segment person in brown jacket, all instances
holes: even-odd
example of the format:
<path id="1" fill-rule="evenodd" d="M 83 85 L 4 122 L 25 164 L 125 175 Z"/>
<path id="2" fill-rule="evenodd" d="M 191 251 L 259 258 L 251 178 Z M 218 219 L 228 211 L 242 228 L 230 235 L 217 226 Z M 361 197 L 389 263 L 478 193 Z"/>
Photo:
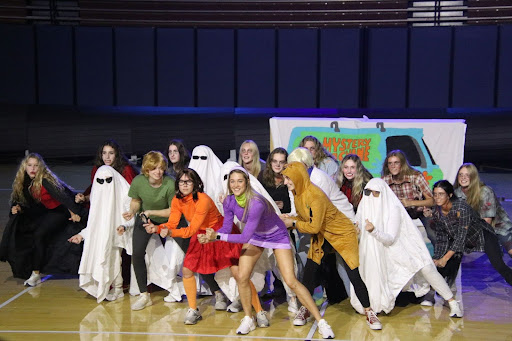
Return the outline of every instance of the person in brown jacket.
<path id="1" fill-rule="evenodd" d="M 298 162 L 291 162 L 282 173 L 284 177 L 284 182 L 294 194 L 297 217 L 282 215 L 282 219 L 288 228 L 296 228 L 302 233 L 307 233 L 311 235 L 311 244 L 308 254 L 308 258 L 304 270 L 303 283 L 311 294 L 320 282 L 323 256 L 327 253 L 338 253 L 344 261 L 344 265 L 357 297 L 364 308 L 367 323 L 371 329 L 378 330 L 382 329 L 382 324 L 371 308 L 367 288 L 360 276 L 358 268 L 359 264 L 359 254 L 356 228 L 350 220 L 334 206 L 322 190 L 311 182 L 305 166 Z M 303 305 L 294 320 L 294 325 L 304 325 L 311 315 Z"/>

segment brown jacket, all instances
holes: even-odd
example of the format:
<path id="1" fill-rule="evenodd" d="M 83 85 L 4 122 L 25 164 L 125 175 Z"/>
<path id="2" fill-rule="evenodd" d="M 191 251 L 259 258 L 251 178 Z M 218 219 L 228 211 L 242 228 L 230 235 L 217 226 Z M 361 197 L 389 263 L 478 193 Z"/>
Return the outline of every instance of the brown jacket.
<path id="1" fill-rule="evenodd" d="M 301 163 L 292 161 L 282 173 L 282 174 L 291 179 L 295 187 L 294 193 L 295 199 L 295 205 L 298 216 L 296 227 L 300 232 L 311 234 L 311 245 L 307 257 L 319 265 L 324 254 L 322 248 L 325 238 L 342 257 L 350 268 L 353 269 L 359 266 L 359 257 L 357 235 L 356 230 L 352 222 L 342 213 L 335 207 L 323 191 L 311 182 L 305 166 Z"/>

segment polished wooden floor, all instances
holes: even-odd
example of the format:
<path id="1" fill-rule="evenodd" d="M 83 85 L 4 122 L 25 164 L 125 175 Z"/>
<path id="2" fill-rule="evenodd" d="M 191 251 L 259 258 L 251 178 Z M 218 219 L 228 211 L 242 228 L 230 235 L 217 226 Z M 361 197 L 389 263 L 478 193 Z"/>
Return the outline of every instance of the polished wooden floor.
<path id="1" fill-rule="evenodd" d="M 164 290 L 151 293 L 154 305 L 141 311 L 131 311 L 130 303 L 134 298 L 127 295 L 118 301 L 97 304 L 95 299 L 79 289 L 77 278 L 59 278 L 48 276 L 46 281 L 34 288 L 24 288 L 22 280 L 13 278 L 8 264 L 0 262 L 0 340 L 185 340 L 189 341 L 212 340 L 233 340 L 239 338 L 235 332 L 244 313 L 233 314 L 215 311 L 213 307 L 214 301 L 210 296 L 198 299 L 203 318 L 197 325 L 187 326 L 182 323 L 187 309 L 187 303 L 167 303 L 163 302 Z M 335 305 L 322 304 L 321 299 L 316 302 L 325 309 L 325 317 L 332 327 L 338 340 L 512 340 L 512 289 L 491 266 L 486 256 L 478 252 L 465 257 L 462 267 L 462 293 L 465 315 L 462 319 L 453 319 L 448 316 L 448 310 L 439 299 L 434 307 L 427 308 L 410 304 L 404 307 L 397 307 L 389 314 L 380 317 L 384 327 L 382 331 L 372 331 L 367 327 L 363 316 L 356 314 L 347 300 Z M 297 340 L 316 339 L 320 337 L 312 323 L 302 327 L 292 326 L 293 315 L 288 313 L 286 305 L 269 300 L 264 302 L 264 308 L 269 312 L 271 327 L 263 329 L 259 328 L 242 339 L 253 340 Z M 1 182 L 0 201 L 4 203 L 8 201 L 8 185 Z M 4 207 L 0 211 L 0 233 L 6 221 L 7 211 Z M 10 167 L 4 179 L 12 179 L 13 171 Z M 87 179 L 87 166 L 79 177 Z M 512 267 L 512 258 L 505 256 L 506 262 Z M 57 171 L 62 178 L 63 169 Z M 0 166 L 0 174 L 6 173 Z"/>

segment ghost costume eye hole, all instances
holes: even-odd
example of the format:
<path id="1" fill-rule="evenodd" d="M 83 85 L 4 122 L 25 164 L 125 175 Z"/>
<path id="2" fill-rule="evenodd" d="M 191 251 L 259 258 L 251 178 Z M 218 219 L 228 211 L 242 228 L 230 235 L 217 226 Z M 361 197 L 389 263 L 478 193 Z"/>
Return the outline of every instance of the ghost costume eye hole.
<path id="1" fill-rule="evenodd" d="M 96 178 L 96 181 L 100 184 L 104 184 L 105 180 L 107 183 L 111 183 L 113 179 L 113 177 L 108 177 L 104 179 L 98 178 Z"/>
<path id="2" fill-rule="evenodd" d="M 197 159 L 195 160 L 199 159 L 203 160 L 207 160 L 207 156 L 199 156 L 196 155 L 192 156 L 192 159 Z"/>
<path id="3" fill-rule="evenodd" d="M 224 180 L 227 180 L 228 176 L 228 174 L 225 174 L 224 176 Z"/>

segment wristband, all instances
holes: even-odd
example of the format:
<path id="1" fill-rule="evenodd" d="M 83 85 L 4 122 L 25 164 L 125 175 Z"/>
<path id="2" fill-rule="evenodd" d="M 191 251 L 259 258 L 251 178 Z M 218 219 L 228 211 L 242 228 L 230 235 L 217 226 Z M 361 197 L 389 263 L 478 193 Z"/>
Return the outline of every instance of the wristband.
<path id="1" fill-rule="evenodd" d="M 221 238 L 220 234 L 217 233 L 215 239 L 217 240 L 221 240 Z"/>
<path id="2" fill-rule="evenodd" d="M 294 221 L 296 220 L 292 221 L 292 227 L 295 228 L 296 228 L 296 221 Z"/>

